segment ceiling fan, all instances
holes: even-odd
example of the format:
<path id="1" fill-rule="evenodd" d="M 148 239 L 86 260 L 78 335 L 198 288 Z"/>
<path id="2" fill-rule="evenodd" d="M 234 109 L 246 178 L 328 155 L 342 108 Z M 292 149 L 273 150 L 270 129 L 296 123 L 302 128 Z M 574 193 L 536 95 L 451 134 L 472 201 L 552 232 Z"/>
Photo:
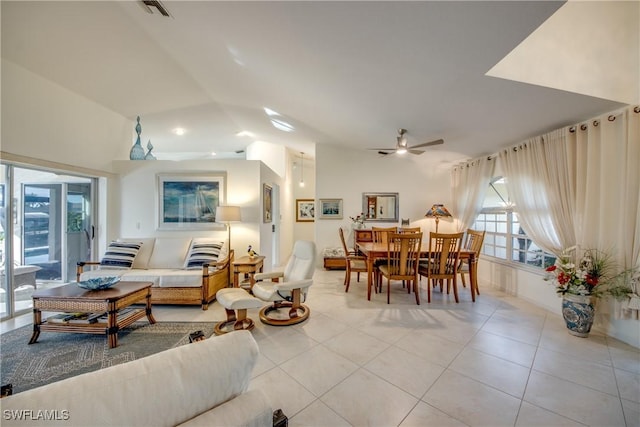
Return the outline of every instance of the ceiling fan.
<path id="1" fill-rule="evenodd" d="M 416 150 L 419 148 L 443 144 L 444 143 L 443 139 L 434 140 L 434 141 L 427 142 L 412 146 L 408 146 L 407 141 L 406 135 L 407 131 L 406 129 L 398 129 L 399 136 L 397 138 L 397 144 L 395 148 L 373 148 L 369 150 L 377 150 L 379 154 L 386 155 L 395 153 L 398 154 L 404 154 L 407 152 L 417 155 L 424 153 L 424 150 Z"/>

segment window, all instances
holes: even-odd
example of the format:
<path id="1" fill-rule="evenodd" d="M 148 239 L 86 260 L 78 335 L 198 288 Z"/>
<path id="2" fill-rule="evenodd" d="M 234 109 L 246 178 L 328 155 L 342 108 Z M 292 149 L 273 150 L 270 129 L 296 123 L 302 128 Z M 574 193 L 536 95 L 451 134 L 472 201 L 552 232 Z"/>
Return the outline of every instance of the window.
<path id="1" fill-rule="evenodd" d="M 472 227 L 473 229 L 486 231 L 482 253 L 489 256 L 510 262 L 526 265 L 535 268 L 543 269 L 555 263 L 555 256 L 545 252 L 536 245 L 534 241 L 529 238 L 521 227 L 519 222 L 517 213 L 509 199 L 504 178 L 498 177 L 492 181 L 483 205 L 483 209 L 476 219 Z"/>

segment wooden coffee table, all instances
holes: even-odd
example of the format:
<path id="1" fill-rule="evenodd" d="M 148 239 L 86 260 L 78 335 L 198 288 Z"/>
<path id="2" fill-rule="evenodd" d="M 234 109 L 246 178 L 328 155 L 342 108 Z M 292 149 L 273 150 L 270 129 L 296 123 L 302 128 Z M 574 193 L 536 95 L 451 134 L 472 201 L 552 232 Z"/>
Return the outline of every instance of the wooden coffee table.
<path id="1" fill-rule="evenodd" d="M 81 333 L 106 334 L 110 348 L 117 347 L 117 334 L 119 330 L 146 316 L 151 324 L 155 323 L 152 313 L 150 298 L 152 282 L 131 282 L 121 281 L 109 289 L 93 291 L 83 289 L 73 283 L 54 288 L 35 291 L 32 296 L 34 313 L 33 332 L 29 344 L 35 343 L 41 331 Z M 42 311 L 47 311 L 73 313 L 106 313 L 106 318 L 93 323 L 55 323 L 42 318 Z M 127 310 L 122 310 L 132 305 L 144 301 L 146 305 L 144 308 L 131 308 Z"/>

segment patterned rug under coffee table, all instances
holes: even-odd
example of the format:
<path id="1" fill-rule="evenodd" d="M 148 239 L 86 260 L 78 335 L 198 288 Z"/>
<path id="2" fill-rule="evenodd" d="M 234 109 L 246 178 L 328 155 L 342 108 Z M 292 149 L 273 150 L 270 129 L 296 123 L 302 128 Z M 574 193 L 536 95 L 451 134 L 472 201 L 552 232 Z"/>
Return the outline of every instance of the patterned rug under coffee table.
<path id="1" fill-rule="evenodd" d="M 118 347 L 110 349 L 107 340 L 101 335 L 62 333 L 42 333 L 37 343 L 28 345 L 33 329 L 31 324 L 0 335 L 0 363 L 1 369 L 0 384 L 13 384 L 13 392 L 16 393 L 88 372 L 142 358 L 158 352 L 189 343 L 189 333 L 201 330 L 207 338 L 212 335 L 215 322 L 159 322 L 151 325 L 146 322 L 137 322 L 119 332 Z"/>

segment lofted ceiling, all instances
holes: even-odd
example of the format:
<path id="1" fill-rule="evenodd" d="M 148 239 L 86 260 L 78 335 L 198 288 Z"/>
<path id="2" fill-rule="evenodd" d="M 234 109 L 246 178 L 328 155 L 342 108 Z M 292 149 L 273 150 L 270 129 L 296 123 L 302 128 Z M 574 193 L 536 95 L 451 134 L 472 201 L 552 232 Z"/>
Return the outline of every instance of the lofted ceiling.
<path id="1" fill-rule="evenodd" d="M 210 158 L 212 150 L 222 157 L 234 157 L 255 140 L 280 144 L 313 157 L 315 144 L 335 144 L 363 150 L 375 147 L 394 147 L 398 128 L 406 128 L 409 146 L 442 138 L 446 143 L 413 158 L 439 159 L 439 163 L 450 163 L 491 153 L 524 139 L 619 108 L 621 102 L 486 75 L 492 68 L 565 4 L 552 1 L 389 2 L 329 1 L 280 2 L 162 1 L 171 16 L 147 12 L 139 2 L 2 1 L 2 57 L 132 120 L 141 116 L 143 146 L 150 139 L 160 159 Z M 273 117 L 293 127 L 291 132 L 280 131 L 271 124 Z M 172 132 L 177 126 L 186 129 L 181 137 Z M 253 136 L 237 136 L 239 131 L 250 131 Z M 268 116 L 265 107 L 279 115 Z"/>

